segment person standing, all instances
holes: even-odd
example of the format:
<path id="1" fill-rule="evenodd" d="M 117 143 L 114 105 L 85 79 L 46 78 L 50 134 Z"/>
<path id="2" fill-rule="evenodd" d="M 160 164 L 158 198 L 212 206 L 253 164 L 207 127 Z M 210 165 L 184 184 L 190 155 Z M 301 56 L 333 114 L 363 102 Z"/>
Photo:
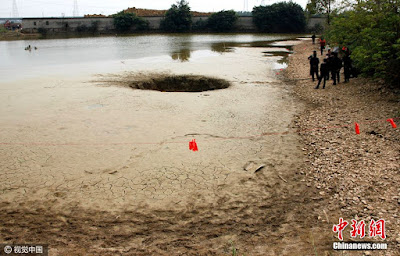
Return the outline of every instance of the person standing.
<path id="1" fill-rule="evenodd" d="M 313 55 L 309 56 L 310 66 L 310 74 L 312 77 L 312 81 L 315 81 L 315 78 L 314 76 L 315 74 L 318 81 L 319 77 L 318 72 L 319 62 L 319 58 L 317 56 L 317 52 L 315 51 L 313 51 Z"/>
<path id="2" fill-rule="evenodd" d="M 332 67 L 332 71 L 333 85 L 335 85 L 338 83 L 340 83 L 340 70 L 342 67 L 342 60 L 338 57 L 338 53 L 337 52 L 333 52 L 332 57 L 333 55 L 331 62 Z"/>
<path id="3" fill-rule="evenodd" d="M 331 51 L 332 50 L 328 49 L 328 53 L 326 54 L 327 66 L 328 73 L 327 76 L 327 80 L 333 79 L 333 54 L 332 56 Z"/>
<path id="4" fill-rule="evenodd" d="M 314 32 L 311 38 L 312 38 L 312 43 L 315 44 L 315 42 L 316 36 Z"/>
<path id="5" fill-rule="evenodd" d="M 351 73 L 352 65 L 352 61 L 349 55 L 347 53 L 343 58 L 344 73 L 345 83 L 349 82 L 350 77 Z"/>
<path id="6" fill-rule="evenodd" d="M 321 55 L 323 55 L 323 51 L 325 48 L 326 44 L 326 40 L 322 38 L 320 40 L 320 45 Z"/>
<path id="7" fill-rule="evenodd" d="M 320 66 L 320 74 L 318 83 L 315 89 L 319 89 L 319 87 L 321 83 L 322 79 L 324 79 L 323 88 L 324 90 L 325 88 L 327 78 L 329 75 L 329 71 L 327 61 L 327 59 L 324 59 Z"/>

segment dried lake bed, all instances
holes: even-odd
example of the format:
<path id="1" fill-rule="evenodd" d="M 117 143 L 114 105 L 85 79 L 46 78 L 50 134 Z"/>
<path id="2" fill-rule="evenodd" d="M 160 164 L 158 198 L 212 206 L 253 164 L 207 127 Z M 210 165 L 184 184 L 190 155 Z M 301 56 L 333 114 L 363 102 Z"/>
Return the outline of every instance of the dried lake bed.
<path id="1" fill-rule="evenodd" d="M 290 46 L 297 42 L 273 44 L 261 43 L 254 46 L 252 39 L 242 43 L 219 42 L 209 49 L 197 45 L 186 52 L 184 47 L 164 54 L 134 58 L 118 53 L 116 58 L 102 59 L 106 54 L 97 49 L 99 59 L 85 61 L 83 53 L 81 62 L 74 59 L 65 61 L 64 66 L 57 64 L 44 64 L 36 59 L 54 49 L 39 46 L 36 52 L 23 52 L 17 54 L 30 54 L 32 69 L 27 63 L 21 64 L 27 69 L 11 75 L 5 65 L 2 72 L 8 74 L 0 84 L 0 126 L 2 130 L 0 137 L 0 188 L 2 208 L 33 209 L 37 206 L 45 210 L 68 214 L 77 209 L 114 213 L 132 211 L 147 215 L 161 210 L 169 216 L 176 216 L 176 212 L 192 211 L 198 208 L 195 218 L 202 219 L 202 212 L 215 212 L 214 220 L 230 220 L 238 217 L 226 209 L 246 208 L 250 210 L 241 220 L 249 220 L 252 213 L 256 216 L 266 203 L 285 199 L 278 196 L 285 189 L 280 185 L 283 179 L 299 166 L 302 154 L 298 136 L 294 133 L 273 136 L 271 133 L 290 131 L 295 114 L 303 107 L 290 93 L 291 88 L 279 80 L 282 54 L 264 54 L 291 50 L 276 46 Z M 134 89 L 103 81 L 138 74 L 206 75 L 231 82 L 230 88 L 201 92 L 165 92 Z M 190 151 L 188 145 L 195 138 L 199 148 L 198 152 Z"/>

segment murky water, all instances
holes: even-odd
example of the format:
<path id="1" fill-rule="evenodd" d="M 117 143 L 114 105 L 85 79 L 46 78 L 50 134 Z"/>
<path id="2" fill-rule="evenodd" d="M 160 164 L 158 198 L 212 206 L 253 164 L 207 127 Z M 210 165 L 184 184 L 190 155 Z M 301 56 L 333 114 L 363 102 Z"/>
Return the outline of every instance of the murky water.
<path id="1" fill-rule="evenodd" d="M 237 46 L 252 47 L 265 47 L 270 45 L 272 41 L 285 40 L 296 37 L 293 35 L 282 35 L 276 34 L 272 35 L 252 34 L 193 34 L 175 35 L 141 35 L 125 37 L 120 36 L 64 39 L 9 41 L 0 42 L 0 75 L 3 80 L 13 80 L 17 77 L 22 78 L 40 76 L 44 74 L 73 73 L 77 75 L 82 74 L 119 71 L 118 66 L 128 60 L 141 60 L 147 63 L 149 62 L 194 61 L 201 57 L 216 55 L 231 51 Z M 30 52 L 23 49 L 29 45 L 33 48 Z"/>

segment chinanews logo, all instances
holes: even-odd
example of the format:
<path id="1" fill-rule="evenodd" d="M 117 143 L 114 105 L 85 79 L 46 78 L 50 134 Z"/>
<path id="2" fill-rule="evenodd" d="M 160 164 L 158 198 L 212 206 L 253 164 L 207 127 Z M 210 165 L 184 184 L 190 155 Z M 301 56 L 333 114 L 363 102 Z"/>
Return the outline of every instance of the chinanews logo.
<path id="1" fill-rule="evenodd" d="M 387 243 L 383 243 L 361 242 L 357 241 L 343 242 L 343 233 L 347 227 L 350 223 L 342 218 L 339 218 L 339 222 L 337 225 L 333 225 L 332 231 L 337 233 L 338 239 L 342 242 L 333 242 L 333 250 L 387 250 Z M 368 233 L 366 231 L 366 223 L 364 220 L 358 221 L 352 218 L 350 228 L 351 226 L 350 237 L 353 238 L 357 238 L 357 237 L 361 239 L 365 238 L 367 233 L 369 238 L 379 238 L 382 240 L 386 240 L 385 223 L 385 219 L 380 219 L 376 221 L 372 218 L 368 224 Z"/>

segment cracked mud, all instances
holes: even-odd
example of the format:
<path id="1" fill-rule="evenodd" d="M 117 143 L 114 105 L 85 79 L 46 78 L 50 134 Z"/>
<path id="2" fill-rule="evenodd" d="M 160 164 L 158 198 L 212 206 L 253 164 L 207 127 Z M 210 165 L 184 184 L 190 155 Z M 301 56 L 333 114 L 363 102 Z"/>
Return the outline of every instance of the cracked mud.
<path id="1" fill-rule="evenodd" d="M 266 135 L 293 129 L 292 119 L 301 105 L 292 98 L 287 87 L 274 78 L 275 72 L 271 69 L 275 57 L 263 58 L 262 48 L 237 48 L 235 51 L 189 63 L 157 64 L 152 63 L 138 71 L 143 73 L 158 71 L 179 74 L 207 75 L 227 80 L 233 85 L 227 89 L 198 93 L 174 93 L 136 90 L 93 83 L 93 78 L 39 78 L 29 80 L 29 88 L 24 81 L 3 83 L 0 104 L 2 133 L 0 150 L 1 242 L 40 242 L 50 244 L 50 255 L 222 255 L 229 254 L 232 241 L 239 250 L 249 255 L 289 255 L 300 250 L 313 252 L 307 234 L 298 234 L 298 230 L 315 217 L 311 214 L 300 220 L 296 218 L 310 202 L 306 195 L 312 194 L 299 180 L 303 157 L 298 136 L 294 134 Z M 199 147 L 199 152 L 188 151 L 188 142 L 195 138 Z M 243 169 L 249 163 L 263 167 L 256 172 Z M 247 137 L 268 134 L 260 137 Z"/>

